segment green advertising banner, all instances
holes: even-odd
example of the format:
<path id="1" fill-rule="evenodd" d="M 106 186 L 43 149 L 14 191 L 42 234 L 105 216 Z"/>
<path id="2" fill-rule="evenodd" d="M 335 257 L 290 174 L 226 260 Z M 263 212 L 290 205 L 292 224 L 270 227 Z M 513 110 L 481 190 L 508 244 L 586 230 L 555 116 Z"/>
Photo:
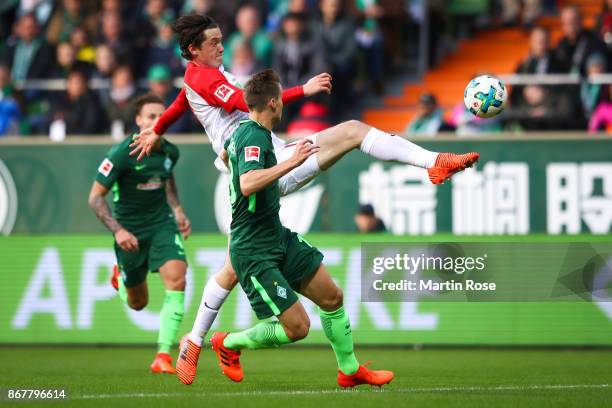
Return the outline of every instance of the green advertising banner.
<path id="1" fill-rule="evenodd" d="M 417 142 L 430 150 L 458 152 L 479 151 L 482 157 L 477 166 L 453 177 L 452 182 L 441 186 L 432 186 L 424 169 L 404 165 L 377 162 L 358 151 L 350 153 L 309 186 L 282 199 L 282 215 L 285 224 L 299 232 L 356 232 L 353 216 L 359 204 L 370 203 L 393 235 L 415 234 L 428 235 L 440 232 L 451 232 L 458 235 L 486 235 L 544 233 L 553 234 L 609 234 L 612 230 L 612 138 L 596 138 L 585 134 L 577 138 L 499 137 L 430 139 Z M 86 144 L 0 144 L 0 233 L 81 233 L 102 232 L 103 228 L 87 206 L 87 195 L 96 171 L 110 145 L 95 143 Z M 176 168 L 179 193 L 196 232 L 225 232 L 229 217 L 227 176 L 218 172 L 213 165 L 215 156 L 211 148 L 200 139 L 179 139 L 181 158 Z"/>
<path id="2" fill-rule="evenodd" d="M 70 235 L 16 236 L 0 238 L 0 343 L 155 343 L 163 291 L 159 276 L 149 275 L 150 304 L 140 312 L 127 309 L 108 282 L 115 259 L 110 234 L 100 235 Z M 351 318 L 356 343 L 363 344 L 565 345 L 612 345 L 612 302 L 440 302 L 422 301 L 386 303 L 382 302 L 366 303 L 361 300 L 361 245 L 366 235 L 310 234 L 307 239 L 324 251 L 326 264 L 344 293 L 344 305 Z M 190 329 L 198 307 L 204 283 L 223 264 L 227 238 L 221 235 L 195 235 L 185 242 L 190 265 L 187 281 L 186 312 L 181 331 L 186 333 Z M 219 313 L 216 329 L 233 330 L 250 327 L 256 321 L 249 304 L 241 290 L 237 287 Z M 305 300 L 305 305 L 311 319 L 311 333 L 305 341 L 309 343 L 325 343 L 316 309 L 313 304 Z M 419 238 L 395 238 L 389 234 L 375 237 L 367 236 L 367 241 L 416 242 Z M 581 237 L 582 242 L 591 242 L 594 237 Z M 541 237 L 541 241 L 550 241 L 549 237 Z"/>

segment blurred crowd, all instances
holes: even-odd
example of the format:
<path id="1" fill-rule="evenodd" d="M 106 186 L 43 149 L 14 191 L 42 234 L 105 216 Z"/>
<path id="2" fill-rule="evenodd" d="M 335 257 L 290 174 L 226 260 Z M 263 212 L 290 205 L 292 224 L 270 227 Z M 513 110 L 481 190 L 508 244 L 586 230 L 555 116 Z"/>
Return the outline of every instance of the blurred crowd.
<path id="1" fill-rule="evenodd" d="M 595 26 L 591 29 L 586 28 L 579 7 L 567 6 L 553 12 L 559 15 L 561 37 L 555 46 L 551 44 L 549 28 L 537 25 L 537 18 L 541 16 L 543 6 L 540 1 L 525 0 L 522 8 L 511 7 L 510 10 L 524 10 L 522 15 L 511 13 L 502 22 L 509 25 L 520 23 L 529 33 L 529 54 L 518 64 L 515 74 L 578 74 L 581 83 L 545 85 L 536 83 L 512 86 L 508 106 L 503 114 L 493 119 L 480 119 L 470 114 L 461 103 L 446 113 L 437 102 L 435 95 L 426 93 L 421 96 L 416 117 L 408 125 L 407 132 L 411 134 L 433 135 L 440 131 L 455 131 L 459 135 L 505 131 L 589 130 L 590 132 L 605 131 L 612 133 L 612 85 L 595 81 L 597 75 L 612 73 L 612 0 L 605 0 Z"/>
<path id="2" fill-rule="evenodd" d="M 385 73 L 393 68 L 393 62 L 402 60 L 402 34 L 411 24 L 405 1 L 385 0 L 262 0 L 256 1 L 214 0 L 3 0 L 0 5 L 0 135 L 62 133 L 82 135 L 108 133 L 120 136 L 133 130 L 133 101 L 138 94 L 150 91 L 160 96 L 169 104 L 178 92 L 174 79 L 182 76 L 186 62 L 181 58 L 172 25 L 178 16 L 192 12 L 208 14 L 218 22 L 224 35 L 224 66 L 242 81 L 264 67 L 274 67 L 287 87 L 303 83 L 319 72 L 328 71 L 334 76 L 334 91 L 331 96 L 318 98 L 288 107 L 286 127 L 290 126 L 298 132 L 313 123 L 318 127 L 339 119 L 351 106 L 355 92 L 383 93 Z M 169 130 L 175 133 L 201 131 L 190 114 L 184 117 Z"/>

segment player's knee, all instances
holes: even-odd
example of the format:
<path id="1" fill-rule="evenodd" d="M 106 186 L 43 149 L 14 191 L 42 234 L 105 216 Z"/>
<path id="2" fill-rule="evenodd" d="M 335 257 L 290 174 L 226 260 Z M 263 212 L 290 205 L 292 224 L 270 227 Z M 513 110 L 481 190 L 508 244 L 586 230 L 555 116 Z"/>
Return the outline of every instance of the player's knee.
<path id="1" fill-rule="evenodd" d="M 128 299 L 128 303 L 131 309 L 138 311 L 142 310 L 146 307 L 148 303 L 148 299 L 144 298 L 137 298 L 133 299 Z"/>
<path id="2" fill-rule="evenodd" d="M 322 309 L 329 312 L 337 310 L 343 305 L 343 293 L 341 289 L 337 287 L 335 291 L 328 297 L 322 300 L 318 306 Z"/>
<path id="3" fill-rule="evenodd" d="M 343 127 L 345 127 L 345 140 L 352 142 L 353 145 L 360 145 L 363 139 L 367 125 L 357 120 L 350 120 L 343 123 Z"/>
<path id="4" fill-rule="evenodd" d="M 179 291 L 184 291 L 186 283 L 184 275 L 179 275 L 174 277 L 168 282 L 168 286 L 167 288 L 168 290 Z"/>
<path id="5" fill-rule="evenodd" d="M 216 281 L 224 288 L 232 288 L 238 283 L 238 279 L 236 274 L 231 264 L 227 262 L 223 267 L 215 276 Z"/>
<path id="6" fill-rule="evenodd" d="M 285 331 L 290 340 L 294 342 L 304 339 L 308 335 L 310 327 L 310 319 L 306 316 L 305 318 L 289 326 L 285 326 Z"/>

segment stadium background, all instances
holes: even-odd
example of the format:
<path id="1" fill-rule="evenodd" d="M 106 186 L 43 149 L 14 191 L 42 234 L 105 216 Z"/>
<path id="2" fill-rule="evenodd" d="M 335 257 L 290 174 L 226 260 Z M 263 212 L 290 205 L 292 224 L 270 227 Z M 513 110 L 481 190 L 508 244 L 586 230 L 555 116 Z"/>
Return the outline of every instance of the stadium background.
<path id="1" fill-rule="evenodd" d="M 0 241 L 0 343 L 155 343 L 162 287 L 155 275 L 151 281 L 151 305 L 138 314 L 125 308 L 107 282 L 113 262 L 112 240 L 87 207 L 86 196 L 98 165 L 109 146 L 132 131 L 131 99 L 150 89 L 170 102 L 179 88 L 183 65 L 167 27 L 179 15 L 192 10 L 211 13 L 221 24 L 226 40 L 227 68 L 244 78 L 266 65 L 278 68 L 287 86 L 300 83 L 321 69 L 334 74 L 335 94 L 291 108 L 283 128 L 289 138 L 350 118 L 358 118 L 439 151 L 481 151 L 482 162 L 442 187 L 431 187 L 422 172 L 395 164 L 377 164 L 357 153 L 351 154 L 301 193 L 285 198 L 285 218 L 325 251 L 332 272 L 344 290 L 353 321 L 356 342 L 361 344 L 612 345 L 612 311 L 608 303 L 449 303 L 359 304 L 358 255 L 361 241 L 398 241 L 612 242 L 612 141 L 607 134 L 612 92 L 608 92 L 612 15 L 604 1 L 577 1 L 587 29 L 581 54 L 564 40 L 569 29 L 560 19 L 566 1 L 407 1 L 363 0 L 321 3 L 343 3 L 346 11 L 327 20 L 319 12 L 319 1 L 254 1 L 250 9 L 238 1 L 3 1 L 0 10 L 0 220 Z M 184 117 L 170 132 L 182 151 L 177 171 L 179 192 L 196 234 L 185 243 L 191 263 L 185 331 L 193 320 L 205 279 L 221 265 L 225 251 L 223 228 L 226 195 L 224 180 L 214 168 L 212 150 L 192 117 Z M 470 77 L 483 72 L 499 75 L 511 86 L 511 103 L 502 117 L 486 121 L 472 119 L 463 109 L 462 92 Z M 221 311 L 218 327 L 229 329 L 247 327 L 254 319 L 238 290 Z M 388 234 L 357 234 L 353 218 L 360 204 L 371 204 L 388 227 Z M 551 38 L 550 51 L 521 64 L 529 55 L 532 28 L 545 27 Z M 290 57 L 289 33 L 297 24 L 304 32 L 299 37 L 300 58 Z M 16 51 L 28 36 L 37 38 L 32 59 Z M 321 343 L 324 339 L 314 312 L 311 343 Z M 248 42 L 238 28 L 255 33 Z"/>

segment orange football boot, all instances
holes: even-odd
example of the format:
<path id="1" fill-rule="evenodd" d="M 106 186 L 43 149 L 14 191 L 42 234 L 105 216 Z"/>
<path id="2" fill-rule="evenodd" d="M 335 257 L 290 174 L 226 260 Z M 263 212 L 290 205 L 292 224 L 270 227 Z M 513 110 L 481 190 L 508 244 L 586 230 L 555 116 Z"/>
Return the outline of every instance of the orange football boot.
<path id="1" fill-rule="evenodd" d="M 451 153 L 440 153 L 437 158 L 434 167 L 427 169 L 430 180 L 433 184 L 441 184 L 455 174 L 471 166 L 478 161 L 480 154 L 475 152 L 460 154 L 462 155 Z"/>
<path id="2" fill-rule="evenodd" d="M 217 332 L 212 335 L 210 340 L 213 349 L 216 353 L 220 363 L 219 364 L 222 370 L 223 374 L 227 376 L 231 380 L 235 382 L 242 382 L 244 375 L 239 359 L 242 352 L 229 349 L 223 345 L 223 341 L 229 333 L 221 332 Z"/>
<path id="3" fill-rule="evenodd" d="M 160 353 L 157 353 L 156 357 L 150 367 L 152 373 L 157 373 L 176 374 L 176 371 L 172 364 L 172 359 L 170 355 L 166 353 Z"/>
<path id="4" fill-rule="evenodd" d="M 179 344 L 179 354 L 176 365 L 176 371 L 179 379 L 183 384 L 188 385 L 192 384 L 196 376 L 197 366 L 201 347 L 192 342 L 189 338 L 189 334 L 185 334 L 182 338 Z"/>
<path id="5" fill-rule="evenodd" d="M 366 384 L 375 385 L 380 387 L 391 382 L 394 377 L 394 372 L 383 370 L 370 370 L 363 365 L 360 365 L 357 372 L 351 375 L 347 375 L 338 370 L 337 382 L 339 386 L 344 388 L 358 386 L 356 385 Z"/>
<path id="6" fill-rule="evenodd" d="M 118 279 L 120 279 L 120 273 L 118 267 L 119 266 L 115 264 L 113 267 L 113 271 L 110 279 L 110 283 L 114 289 L 118 291 L 119 287 Z"/>

